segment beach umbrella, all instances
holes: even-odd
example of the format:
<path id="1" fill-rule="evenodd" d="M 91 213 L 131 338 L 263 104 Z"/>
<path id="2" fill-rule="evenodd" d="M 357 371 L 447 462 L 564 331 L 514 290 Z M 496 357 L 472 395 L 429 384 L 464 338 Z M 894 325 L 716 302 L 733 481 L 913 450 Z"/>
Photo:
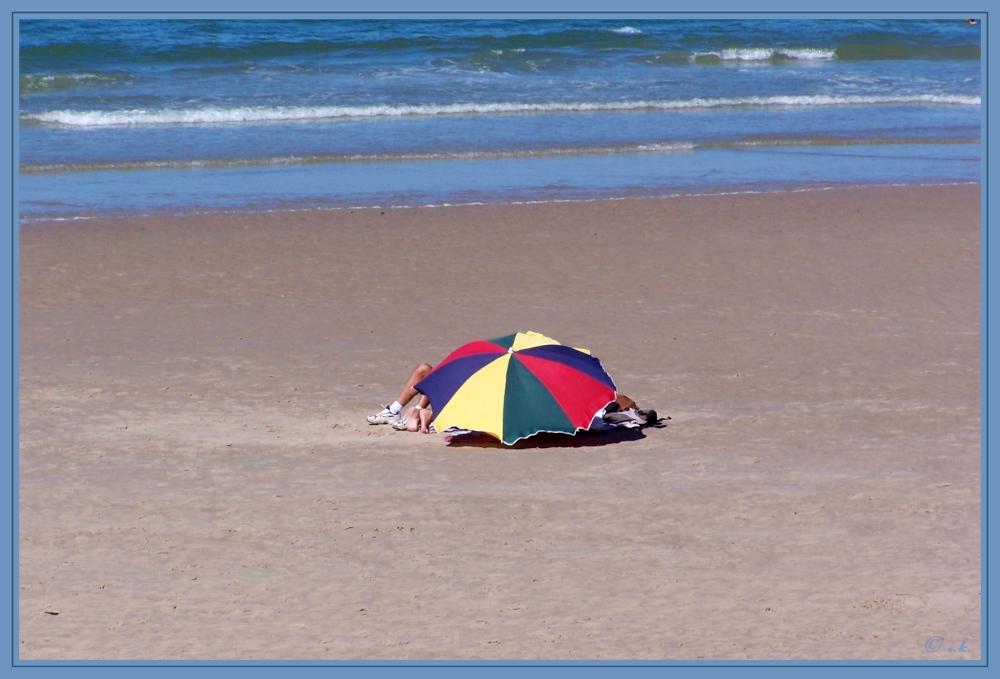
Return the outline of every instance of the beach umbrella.
<path id="1" fill-rule="evenodd" d="M 450 354 L 414 388 L 429 398 L 437 432 L 452 427 L 488 433 L 508 445 L 540 432 L 574 434 L 589 427 L 596 415 L 616 398 L 616 386 L 598 359 L 587 350 L 565 346 L 550 338 L 534 332 L 521 332 L 489 340 L 478 340 L 463 345 Z"/>

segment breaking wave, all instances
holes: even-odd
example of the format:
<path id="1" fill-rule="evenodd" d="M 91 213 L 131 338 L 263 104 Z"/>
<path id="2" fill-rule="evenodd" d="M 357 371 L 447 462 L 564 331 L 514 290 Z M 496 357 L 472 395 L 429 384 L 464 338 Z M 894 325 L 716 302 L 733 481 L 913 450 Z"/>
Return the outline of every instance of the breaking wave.
<path id="1" fill-rule="evenodd" d="M 433 105 L 319 106 L 204 108 L 148 110 L 93 111 L 60 110 L 21 115 L 21 123 L 40 123 L 79 127 L 259 123 L 405 117 L 426 117 L 450 115 L 477 115 L 533 113 L 620 112 L 648 110 L 686 110 L 757 107 L 814 107 L 890 105 L 928 105 L 981 106 L 980 96 L 915 94 L 883 96 L 844 96 L 816 95 L 721 98 L 696 98 L 679 100 L 523 103 L 510 102 L 490 103 L 464 103 Z"/>

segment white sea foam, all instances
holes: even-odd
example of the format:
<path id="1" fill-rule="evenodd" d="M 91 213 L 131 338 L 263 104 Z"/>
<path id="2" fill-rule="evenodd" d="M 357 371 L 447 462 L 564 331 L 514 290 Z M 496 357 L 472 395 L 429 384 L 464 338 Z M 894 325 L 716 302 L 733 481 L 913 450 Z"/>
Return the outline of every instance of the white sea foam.
<path id="1" fill-rule="evenodd" d="M 835 50 L 831 49 L 819 49 L 805 48 L 797 49 L 787 48 L 778 50 L 777 51 L 778 54 L 787 58 L 805 60 L 828 60 L 836 58 Z"/>
<path id="2" fill-rule="evenodd" d="M 737 48 L 723 49 L 718 51 L 696 52 L 692 55 L 691 60 L 696 62 L 699 58 L 714 57 L 722 61 L 751 62 L 760 62 L 769 61 L 776 57 L 797 60 L 831 60 L 836 58 L 836 51 L 832 49 L 806 48 Z"/>
<path id="3" fill-rule="evenodd" d="M 696 144 L 689 142 L 678 142 L 676 143 L 664 143 L 642 144 L 636 146 L 635 149 L 640 152 L 675 152 L 692 151 L 698 148 Z"/>
<path id="4" fill-rule="evenodd" d="M 639 29 L 631 26 L 622 27 L 610 29 L 612 33 L 631 35 L 641 34 L 643 32 Z"/>
<path id="5" fill-rule="evenodd" d="M 442 115 L 479 115 L 521 113 L 557 113 L 653 110 L 687 110 L 750 107 L 813 107 L 904 104 L 981 106 L 981 97 L 973 95 L 918 94 L 914 95 L 869 96 L 861 95 L 797 95 L 764 97 L 698 98 L 678 100 L 649 100 L 608 102 L 490 103 L 460 103 L 444 105 L 387 105 L 362 107 L 350 106 L 205 108 L 153 110 L 83 111 L 60 110 L 23 115 L 20 120 L 84 127 L 155 125 L 260 123 L 389 117 L 426 117 Z"/>

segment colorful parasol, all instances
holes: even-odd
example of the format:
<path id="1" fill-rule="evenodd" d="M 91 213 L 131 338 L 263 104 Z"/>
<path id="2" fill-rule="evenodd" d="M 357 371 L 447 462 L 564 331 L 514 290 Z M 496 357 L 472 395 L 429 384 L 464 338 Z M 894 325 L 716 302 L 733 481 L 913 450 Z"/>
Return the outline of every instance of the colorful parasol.
<path id="1" fill-rule="evenodd" d="M 414 388 L 429 397 L 436 429 L 442 431 L 450 427 L 488 433 L 508 445 L 540 432 L 574 434 L 589 427 L 594 417 L 616 397 L 616 386 L 598 359 L 585 350 L 565 346 L 552 339 L 534 332 L 513 334 L 490 340 L 477 340 L 461 346 L 450 354 Z"/>

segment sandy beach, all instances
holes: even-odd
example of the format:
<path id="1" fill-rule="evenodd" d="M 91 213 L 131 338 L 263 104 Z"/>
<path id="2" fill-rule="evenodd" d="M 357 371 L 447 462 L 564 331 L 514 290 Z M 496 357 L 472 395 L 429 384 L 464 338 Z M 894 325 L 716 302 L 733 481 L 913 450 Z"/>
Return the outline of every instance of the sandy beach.
<path id="1" fill-rule="evenodd" d="M 19 655 L 21 659 L 253 660 L 430 659 L 648 660 L 699 659 L 980 659 L 981 650 L 980 186 L 894 187 L 542 204 L 228 214 L 28 224 L 20 227 Z M 531 329 L 595 353 L 624 393 L 671 420 L 638 436 L 574 439 L 574 445 L 465 446 L 367 424 L 364 418 L 392 398 L 418 361 L 436 362 L 465 341 Z"/>

